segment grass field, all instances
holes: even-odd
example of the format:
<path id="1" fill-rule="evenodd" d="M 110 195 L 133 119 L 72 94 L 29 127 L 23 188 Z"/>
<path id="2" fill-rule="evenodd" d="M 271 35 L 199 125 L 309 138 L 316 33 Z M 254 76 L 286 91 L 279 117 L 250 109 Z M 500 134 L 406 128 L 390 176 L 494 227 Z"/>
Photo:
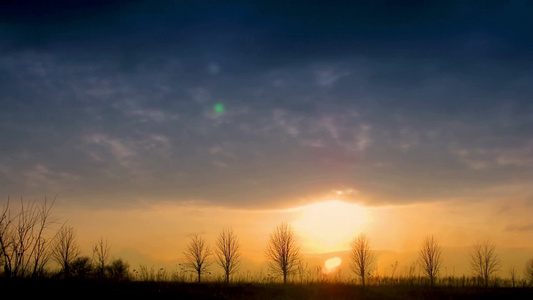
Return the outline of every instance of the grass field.
<path id="1" fill-rule="evenodd" d="M 101 298 L 140 299 L 256 299 L 260 300 L 283 299 L 378 299 L 533 299 L 533 288 L 482 287 L 439 287 L 396 285 L 372 286 L 364 287 L 346 284 L 326 283 L 300 284 L 262 284 L 248 283 L 227 285 L 219 283 L 207 283 L 203 284 L 168 282 L 115 282 L 107 281 L 103 282 L 87 280 L 0 280 L 0 287 L 4 294 L 19 298 L 45 298 L 52 297 L 56 299 Z"/>

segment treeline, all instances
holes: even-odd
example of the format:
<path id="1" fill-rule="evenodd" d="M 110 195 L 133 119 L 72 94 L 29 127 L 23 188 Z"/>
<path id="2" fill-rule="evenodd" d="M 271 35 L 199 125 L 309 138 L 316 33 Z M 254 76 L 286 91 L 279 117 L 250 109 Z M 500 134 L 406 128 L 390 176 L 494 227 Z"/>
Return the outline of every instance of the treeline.
<path id="1" fill-rule="evenodd" d="M 13 210 L 9 198 L 0 211 L 0 275 L 5 278 L 77 278 L 84 279 L 91 278 L 121 280 L 130 279 L 129 264 L 121 259 L 111 259 L 109 255 L 110 248 L 107 242 L 102 239 L 94 244 L 92 257 L 81 255 L 74 228 L 64 223 L 59 225 L 57 220 L 51 219 L 51 213 L 54 202 L 46 200 L 42 203 L 35 202 L 26 203 L 21 200 L 17 209 Z M 58 271 L 50 271 L 47 267 L 51 262 L 55 262 L 59 267 Z M 58 225 L 59 229 L 52 229 Z"/>
<path id="2" fill-rule="evenodd" d="M 473 245 L 470 257 L 471 276 L 467 277 L 443 276 L 439 275 L 443 265 L 442 248 L 436 237 L 430 236 L 423 239 L 419 249 L 417 263 L 409 268 L 409 273 L 397 276 L 381 276 L 374 273 L 376 260 L 369 238 L 363 234 L 355 237 L 351 244 L 349 260 L 349 268 L 353 275 L 346 278 L 338 272 L 326 275 L 322 274 L 320 266 L 311 271 L 300 253 L 300 245 L 293 229 L 289 224 L 283 223 L 276 227 L 270 235 L 265 250 L 265 256 L 269 263 L 268 272 L 259 274 L 239 273 L 241 266 L 241 253 L 240 242 L 236 234 L 231 228 L 221 230 L 213 246 L 209 245 L 201 235 L 192 235 L 183 253 L 185 260 L 174 273 L 169 273 L 165 268 L 155 269 L 142 265 L 131 271 L 128 263 L 121 259 L 111 259 L 109 243 L 102 238 L 93 245 L 91 256 L 82 255 L 78 245 L 75 229 L 65 223 L 61 224 L 50 218 L 54 201 L 35 202 L 27 203 L 21 200 L 17 210 L 13 210 L 9 199 L 0 210 L 0 276 L 6 278 L 25 278 L 96 279 L 116 280 L 200 282 L 216 268 L 222 271 L 223 276 L 208 276 L 209 281 L 236 282 L 246 282 L 269 283 L 278 282 L 319 283 L 326 282 L 365 285 L 432 285 L 461 287 L 470 286 L 508 286 L 512 287 L 533 285 L 533 258 L 525 262 L 522 280 L 515 268 L 510 269 L 506 278 L 496 276 L 501 270 L 501 261 L 496 252 L 496 247 L 488 240 L 478 242 Z M 47 267 L 55 261 L 59 270 L 51 271 Z M 414 275 L 417 266 L 420 274 Z"/>

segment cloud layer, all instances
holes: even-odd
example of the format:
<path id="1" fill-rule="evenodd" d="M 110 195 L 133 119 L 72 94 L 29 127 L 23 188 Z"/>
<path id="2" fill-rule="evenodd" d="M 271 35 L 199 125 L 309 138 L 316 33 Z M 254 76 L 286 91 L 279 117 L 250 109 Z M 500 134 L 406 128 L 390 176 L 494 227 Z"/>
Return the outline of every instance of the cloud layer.
<path id="1" fill-rule="evenodd" d="M 399 6 L 392 0 L 369 5 L 292 5 L 243 4 L 189 5 L 165 3 L 156 6 L 143 1 L 132 5 L 114 1 L 91 6 L 75 5 L 41 7 L 12 5 L 5 8 L 0 25 L 0 109 L 0 187 L 6 195 L 62 195 L 89 205 L 130 204 L 139 201 L 203 201 L 219 205 L 257 207 L 286 206 L 344 193 L 346 199 L 376 204 L 486 197 L 489 191 L 503 191 L 497 195 L 503 198 L 525 188 L 533 178 L 532 37 L 527 30 L 532 22 L 525 14 L 527 4 L 519 2 L 479 6 L 422 4 Z M 213 110 L 216 103 L 225 105 L 222 113 Z"/>

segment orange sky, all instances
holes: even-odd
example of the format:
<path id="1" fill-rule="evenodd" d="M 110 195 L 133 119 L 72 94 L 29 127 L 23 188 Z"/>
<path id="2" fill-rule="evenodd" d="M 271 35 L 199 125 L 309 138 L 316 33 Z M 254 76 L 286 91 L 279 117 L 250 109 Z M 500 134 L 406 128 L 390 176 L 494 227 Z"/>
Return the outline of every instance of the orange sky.
<path id="1" fill-rule="evenodd" d="M 469 248 L 476 240 L 488 238 L 494 242 L 502 259 L 501 275 L 506 276 L 511 265 L 521 270 L 526 259 L 533 255 L 533 245 L 527 229 L 521 230 L 521 225 L 528 224 L 531 207 L 525 200 L 510 207 L 505 200 L 495 198 L 481 202 L 465 203 L 459 200 L 455 201 L 389 206 L 368 206 L 328 199 L 304 206 L 274 210 L 240 210 L 195 203 L 181 204 L 163 203 L 122 210 L 112 209 L 88 210 L 70 206 L 65 202 L 57 201 L 55 212 L 76 229 L 84 255 L 90 255 L 90 248 L 101 237 L 108 240 L 114 256 L 124 258 L 129 261 L 133 269 L 142 264 L 157 268 L 164 267 L 171 270 L 184 260 L 182 253 L 190 234 L 197 233 L 203 235 L 212 246 L 222 228 L 232 227 L 241 241 L 243 263 L 242 271 L 266 271 L 264 251 L 270 232 L 281 222 L 289 222 L 294 228 L 302 244 L 302 251 L 308 258 L 308 264 L 315 266 L 323 265 L 326 259 L 340 256 L 333 253 L 349 250 L 349 243 L 358 233 L 366 233 L 370 239 L 371 247 L 376 250 L 376 262 L 374 267 L 380 274 L 390 274 L 393 264 L 398 261 L 397 272 L 404 272 L 416 261 L 416 252 L 423 238 L 430 234 L 435 235 L 443 247 L 444 266 L 440 274 L 469 275 L 468 254 Z M 344 272 L 348 272 L 347 258 L 341 255 L 343 259 L 341 266 Z M 220 269 L 213 264 L 212 271 Z"/>

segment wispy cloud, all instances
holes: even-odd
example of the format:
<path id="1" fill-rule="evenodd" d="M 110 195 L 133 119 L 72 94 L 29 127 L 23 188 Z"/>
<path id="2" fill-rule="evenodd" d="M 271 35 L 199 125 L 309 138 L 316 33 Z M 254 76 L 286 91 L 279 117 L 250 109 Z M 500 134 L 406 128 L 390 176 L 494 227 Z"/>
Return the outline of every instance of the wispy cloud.
<path id="1" fill-rule="evenodd" d="M 117 138 L 112 138 L 104 134 L 94 134 L 84 138 L 86 142 L 90 145 L 95 145 L 101 148 L 112 155 L 119 163 L 121 165 L 125 167 L 131 167 L 133 160 L 137 153 L 130 144 L 129 146 L 123 141 Z M 96 160 L 101 161 L 105 159 L 102 155 L 96 152 L 92 151 L 91 156 Z"/>
<path id="2" fill-rule="evenodd" d="M 169 138 L 160 134 L 150 134 L 138 137 L 134 139 L 125 137 L 119 138 L 110 136 L 106 134 L 97 133 L 88 135 L 83 138 L 87 150 L 90 156 L 96 161 L 102 162 L 109 161 L 110 157 L 122 167 L 132 169 L 141 165 L 147 160 L 141 156 L 151 154 L 168 155 L 171 145 Z"/>
<path id="3" fill-rule="evenodd" d="M 533 231 L 533 223 L 526 223 L 528 224 L 513 225 L 509 225 L 504 229 L 507 231 L 522 232 L 526 232 Z"/>
<path id="4" fill-rule="evenodd" d="M 138 118 L 140 122 L 146 122 L 151 121 L 161 123 L 166 121 L 177 120 L 180 116 L 176 113 L 169 113 L 162 110 L 153 109 L 133 108 L 133 107 L 124 111 L 125 115 L 132 117 Z"/>
<path id="5" fill-rule="evenodd" d="M 451 152 L 457 156 L 459 160 L 470 168 L 476 170 L 481 170 L 489 168 L 494 168 L 502 166 L 509 166 L 522 168 L 533 166 L 533 147 L 526 145 L 517 145 L 514 147 L 510 147 L 506 145 L 491 145 L 491 148 L 476 148 L 458 147 L 451 145 Z"/>
<path id="6" fill-rule="evenodd" d="M 332 5 L 327 8 L 339 15 L 338 22 L 329 22 L 319 7 L 310 4 L 308 17 L 290 9 L 279 15 L 254 2 L 247 14 L 233 6 L 220 10 L 168 4 L 155 15 L 138 15 L 138 7 L 126 5 L 120 11 L 135 14 L 116 24 L 115 11 L 78 10 L 84 14 L 83 22 L 63 11 L 55 21 L 44 10 L 39 18 L 22 18 L 28 12 L 21 7 L 18 15 L 9 16 L 0 34 L 0 88 L 3 97 L 0 106 L 0 177 L 0 188 L 23 189 L 21 182 L 31 178 L 37 193 L 40 186 L 65 181 L 67 176 L 83 179 L 71 182 L 76 195 L 111 190 L 125 198 L 146 190 L 177 201 L 193 198 L 230 205 L 275 205 L 347 188 L 356 190 L 372 204 L 452 199 L 464 194 L 480 196 L 492 187 L 501 187 L 500 195 L 515 193 L 515 189 L 504 190 L 503 186 L 522 186 L 531 176 L 532 154 L 531 60 L 528 56 L 531 36 L 517 20 L 531 22 L 528 15 L 507 4 L 498 5 L 498 20 L 478 18 L 456 25 L 455 13 L 442 15 L 441 5 L 420 6 L 420 16 L 405 18 L 405 10 L 382 9 L 386 4 L 358 5 Z M 395 32 L 406 39 L 391 39 L 390 26 L 378 26 L 386 20 L 396 22 Z M 373 19 L 377 26 L 366 26 L 374 11 L 384 11 L 383 19 Z M 110 16 L 105 26 L 101 27 L 102 15 Z M 224 112 L 213 110 L 216 104 L 224 105 Z M 489 25 L 483 34 L 478 34 L 481 25 Z M 310 24 L 307 17 L 317 18 Z"/>
<path id="7" fill-rule="evenodd" d="M 79 178 L 79 176 L 75 174 L 68 173 L 63 171 L 55 170 L 52 168 L 43 164 L 37 164 L 22 173 L 23 177 L 21 180 L 25 183 L 27 187 L 32 188 L 36 188 L 49 190 L 62 191 L 70 189 L 70 185 L 75 184 Z"/>
<path id="8" fill-rule="evenodd" d="M 322 87 L 330 87 L 334 86 L 335 83 L 343 77 L 351 75 L 349 71 L 337 71 L 329 69 L 323 69 L 315 72 L 316 80 L 317 84 Z"/>

